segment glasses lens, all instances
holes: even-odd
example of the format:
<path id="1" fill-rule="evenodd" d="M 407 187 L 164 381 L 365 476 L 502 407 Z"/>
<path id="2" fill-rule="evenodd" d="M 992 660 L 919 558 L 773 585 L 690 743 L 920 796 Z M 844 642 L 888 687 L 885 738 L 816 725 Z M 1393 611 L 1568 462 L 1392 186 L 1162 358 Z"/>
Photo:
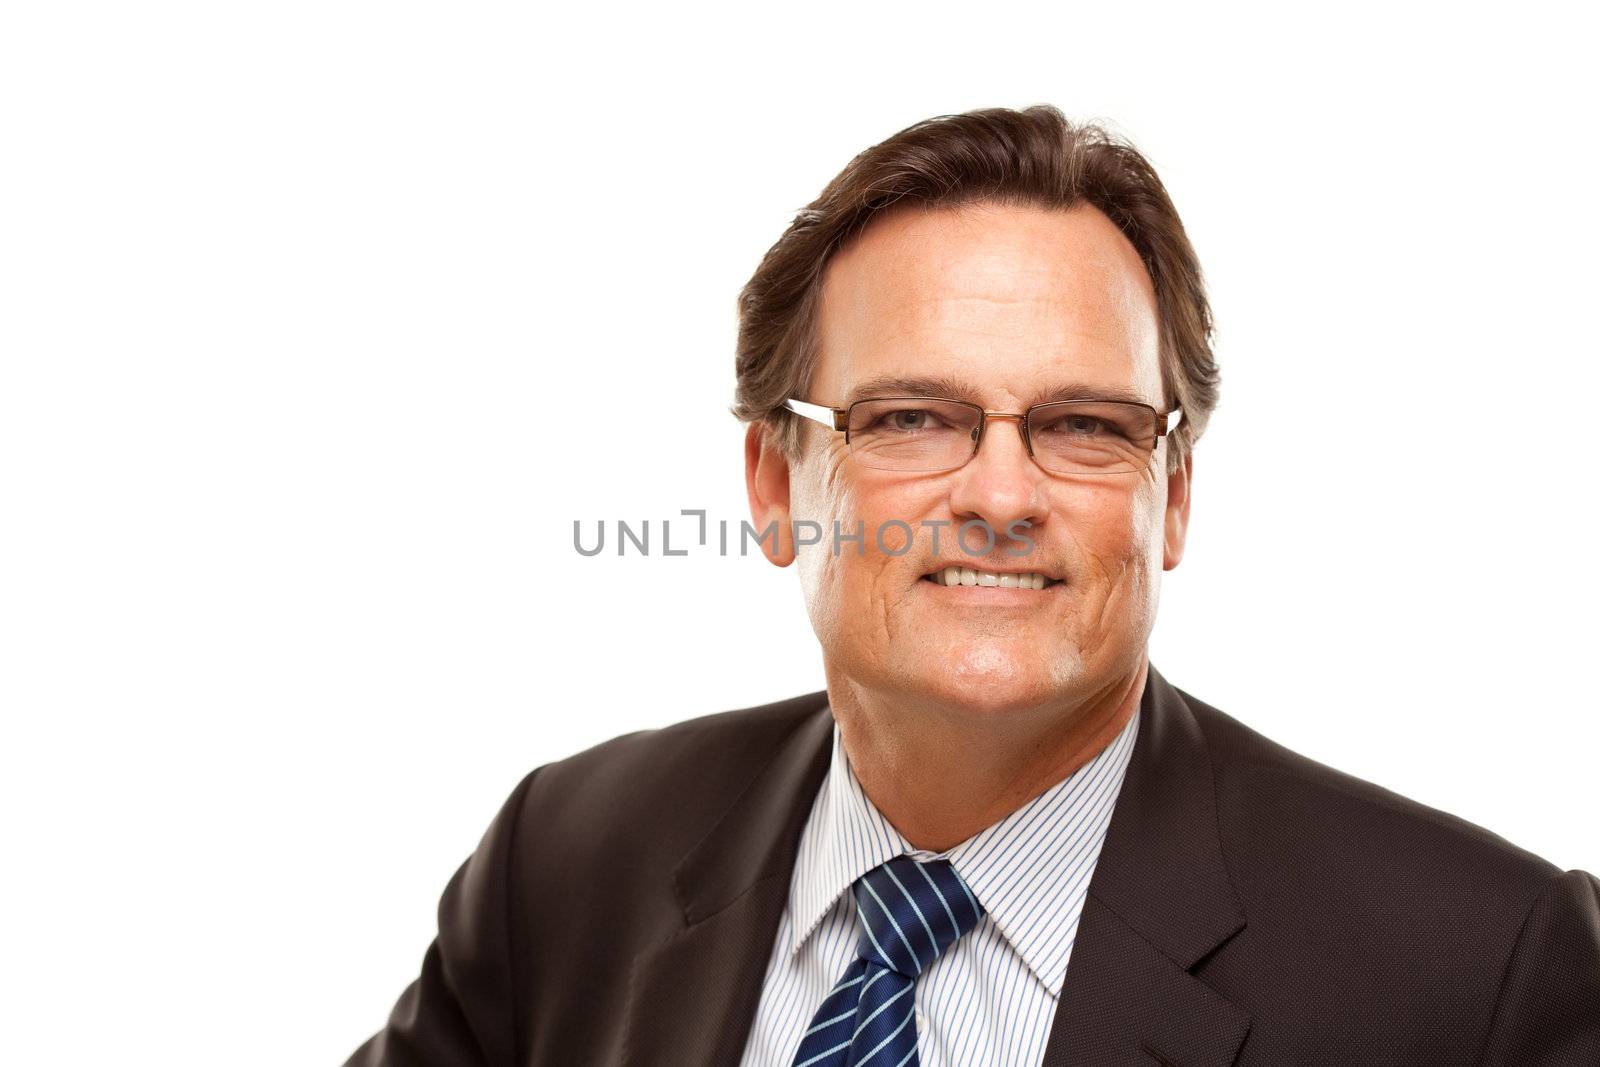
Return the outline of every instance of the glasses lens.
<path id="1" fill-rule="evenodd" d="M 906 471 L 943 471 L 962 466 L 972 454 L 981 415 L 979 408 L 951 401 L 923 398 L 893 398 L 859 401 L 849 408 L 849 445 L 852 457 L 863 466 L 883 470 Z"/>
<path id="2" fill-rule="evenodd" d="M 1047 470 L 1059 473 L 1119 473 L 1140 469 L 1148 464 L 1155 445 L 1158 415 L 1152 409 L 1140 404 L 1093 401 L 1074 401 L 1040 406 L 1030 414 L 1028 431 L 1036 461 Z"/>

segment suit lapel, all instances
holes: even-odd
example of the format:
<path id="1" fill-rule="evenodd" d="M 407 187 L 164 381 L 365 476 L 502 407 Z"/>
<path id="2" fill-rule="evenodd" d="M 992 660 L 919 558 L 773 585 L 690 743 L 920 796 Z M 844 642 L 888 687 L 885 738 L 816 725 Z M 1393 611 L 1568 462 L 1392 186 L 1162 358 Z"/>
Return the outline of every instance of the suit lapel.
<path id="1" fill-rule="evenodd" d="M 824 777 L 830 755 L 832 719 L 825 692 L 800 698 L 816 707 L 784 741 L 773 758 L 672 873 L 672 888 L 682 911 L 682 922 L 640 955 L 632 969 L 622 1027 L 623 1063 L 656 1067 L 665 1063 L 735 1066 L 740 1059 L 759 1000 L 760 989 L 786 901 L 803 826 Z"/>
<path id="2" fill-rule="evenodd" d="M 1151 665 L 1142 701 L 1139 733 L 1092 878 L 1044 1058 L 1044 1066 L 1141 1064 L 1147 1067 L 1223 1067 L 1233 1064 L 1250 1026 L 1250 1015 L 1194 977 L 1189 969 L 1245 925 L 1220 849 L 1212 768 L 1199 728 L 1181 695 Z"/>
<path id="3" fill-rule="evenodd" d="M 1250 1026 L 1250 1015 L 1191 975 L 1191 968 L 1245 925 L 1221 855 L 1211 768 L 1199 728 L 1181 695 L 1151 665 L 1142 701 L 1139 734 L 1091 882 L 1043 1061 L 1045 1067 L 1136 1065 L 1147 1067 L 1225 1067 L 1234 1062 Z M 623 1063 L 638 1065 L 674 1063 L 736 1067 L 747 1039 L 791 881 L 801 830 L 827 769 L 832 720 L 824 692 L 800 699 L 815 704 L 760 773 L 671 874 L 683 919 L 641 954 L 632 970 L 622 1028 Z"/>

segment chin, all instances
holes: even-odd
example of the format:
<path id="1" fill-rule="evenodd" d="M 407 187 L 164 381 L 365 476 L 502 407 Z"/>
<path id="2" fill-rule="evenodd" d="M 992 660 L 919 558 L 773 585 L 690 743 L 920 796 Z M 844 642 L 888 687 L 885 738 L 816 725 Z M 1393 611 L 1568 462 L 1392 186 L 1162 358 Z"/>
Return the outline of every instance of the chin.
<path id="1" fill-rule="evenodd" d="M 980 715 L 998 715 L 1029 710 L 1058 701 L 1079 671 L 1080 661 L 1076 649 L 1060 648 L 1046 650 L 1035 647 L 1018 649 L 1013 643 L 979 643 L 954 647 L 926 664 L 919 681 L 907 687 L 922 690 L 929 700 Z"/>

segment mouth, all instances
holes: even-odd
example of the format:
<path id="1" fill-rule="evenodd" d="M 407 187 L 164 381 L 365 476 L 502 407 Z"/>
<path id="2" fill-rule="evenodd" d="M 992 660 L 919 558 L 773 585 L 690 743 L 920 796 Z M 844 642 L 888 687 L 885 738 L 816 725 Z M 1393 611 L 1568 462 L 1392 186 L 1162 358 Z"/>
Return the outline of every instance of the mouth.
<path id="1" fill-rule="evenodd" d="M 1062 580 L 1040 572 L 1021 572 L 993 571 L 977 568 L 957 566 L 947 566 L 924 575 L 921 580 L 942 586 L 991 587 L 1030 590 L 1042 590 L 1062 584 Z"/>

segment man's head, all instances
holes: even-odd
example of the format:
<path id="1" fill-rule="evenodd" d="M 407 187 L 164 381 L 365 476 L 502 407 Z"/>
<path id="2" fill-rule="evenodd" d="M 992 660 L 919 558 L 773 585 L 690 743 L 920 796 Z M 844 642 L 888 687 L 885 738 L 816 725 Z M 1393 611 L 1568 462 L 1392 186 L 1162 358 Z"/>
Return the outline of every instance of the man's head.
<path id="1" fill-rule="evenodd" d="M 822 644 L 829 681 L 959 715 L 999 714 L 1080 704 L 1106 695 L 1140 670 L 1158 599 L 1160 574 L 1181 559 L 1189 506 L 1191 451 L 1215 402 L 1218 377 L 1209 349 L 1210 317 L 1194 255 L 1158 179 L 1138 154 L 1094 127 L 1072 127 L 1054 108 L 973 112 L 918 124 L 858 156 L 780 238 L 742 293 L 736 413 L 748 421 L 747 470 L 754 524 L 818 522 L 823 541 L 798 552 L 788 534 L 768 554 L 779 565 L 798 559 L 810 617 Z M 990 419 L 975 454 L 951 471 L 886 470 L 852 454 L 845 433 L 799 418 L 783 406 L 791 398 L 838 409 L 864 397 L 935 396 L 1012 414 L 1060 398 L 1117 398 L 1141 402 L 1160 414 L 1181 406 L 1184 420 L 1170 436 L 1154 439 L 1137 467 L 1107 472 L 1047 470 L 1030 455 L 1016 419 Z M 949 565 L 1006 575 L 1004 587 L 946 585 Z M 894 415 L 894 430 L 925 430 L 933 415 Z M 1101 432 L 1092 419 L 1052 423 L 1064 433 Z M 1014 572 L 1045 575 L 1045 589 L 1024 577 L 1011 587 Z M 864 540 L 834 542 L 835 529 Z"/>

